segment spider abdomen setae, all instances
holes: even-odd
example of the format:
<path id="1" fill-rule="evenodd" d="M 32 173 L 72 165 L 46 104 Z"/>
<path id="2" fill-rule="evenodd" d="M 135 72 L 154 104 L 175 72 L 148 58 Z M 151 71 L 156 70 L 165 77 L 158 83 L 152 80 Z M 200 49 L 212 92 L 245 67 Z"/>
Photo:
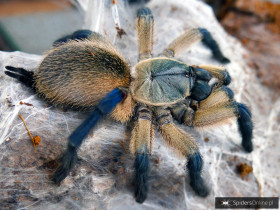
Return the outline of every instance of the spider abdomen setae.
<path id="1" fill-rule="evenodd" d="M 242 139 L 242 145 L 247 152 L 251 152 L 253 148 L 252 141 L 252 128 L 251 113 L 246 106 L 235 101 L 233 92 L 227 86 L 231 80 L 229 75 L 223 66 L 203 65 L 191 66 L 173 58 L 196 41 L 201 41 L 212 50 L 214 58 L 223 63 L 230 62 L 223 55 L 214 39 L 206 29 L 198 28 L 187 31 L 175 40 L 157 57 L 152 56 L 153 36 L 153 17 L 149 8 L 143 8 L 138 11 L 136 22 L 136 28 L 138 37 L 139 55 L 139 62 L 131 69 L 114 46 L 100 34 L 86 30 L 81 30 L 55 41 L 53 49 L 49 51 L 35 72 L 28 71 L 24 69 L 6 66 L 6 74 L 17 79 L 34 90 L 37 94 L 53 104 L 81 109 L 93 109 L 92 114 L 70 135 L 68 147 L 62 156 L 61 163 L 53 177 L 54 183 L 59 183 L 66 178 L 75 164 L 78 149 L 89 132 L 96 124 L 100 118 L 108 114 L 116 120 L 123 122 L 134 121 L 134 126 L 130 141 L 130 152 L 135 158 L 135 195 L 136 201 L 142 203 L 147 198 L 148 186 L 149 156 L 152 152 L 155 127 L 159 130 L 166 142 L 188 159 L 187 167 L 190 175 L 190 184 L 195 192 L 200 196 L 207 196 L 209 191 L 201 175 L 203 163 L 196 141 L 189 133 L 177 127 L 174 121 L 193 128 L 209 126 L 226 122 L 231 118 L 237 118 L 239 129 Z"/>
<path id="2" fill-rule="evenodd" d="M 56 104 L 71 106 L 78 108 L 88 108 L 96 106 L 98 102 L 114 89 L 118 87 L 123 87 L 128 88 L 130 80 L 129 68 L 124 60 L 115 48 L 107 41 L 103 37 L 93 32 L 89 37 L 90 41 L 86 40 L 80 41 L 70 41 L 63 45 L 58 46 L 48 53 L 37 70 L 34 75 L 35 87 L 38 93 L 42 94 L 47 100 Z"/>

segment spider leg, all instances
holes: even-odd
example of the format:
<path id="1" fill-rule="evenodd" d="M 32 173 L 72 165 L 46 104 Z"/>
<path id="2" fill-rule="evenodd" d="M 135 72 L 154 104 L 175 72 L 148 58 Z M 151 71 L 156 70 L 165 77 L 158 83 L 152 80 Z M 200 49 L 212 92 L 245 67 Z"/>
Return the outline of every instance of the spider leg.
<path id="1" fill-rule="evenodd" d="M 125 94 L 118 87 L 112 91 L 103 99 L 99 103 L 96 108 L 90 116 L 70 135 L 68 143 L 68 147 L 66 151 L 62 157 L 60 166 L 57 169 L 52 179 L 55 183 L 59 183 L 65 179 L 71 170 L 74 166 L 77 158 L 77 151 L 85 137 L 86 137 L 91 129 L 95 126 L 99 119 L 111 112 L 115 107 L 125 96 Z"/>
<path id="2" fill-rule="evenodd" d="M 190 184 L 194 191 L 200 196 L 205 197 L 209 194 L 209 190 L 201 176 L 201 173 L 203 165 L 203 161 L 194 138 L 190 135 L 184 131 L 176 127 L 172 120 L 171 112 L 168 110 L 157 108 L 155 111 L 157 122 L 163 137 L 167 142 L 170 146 L 176 149 L 183 155 L 188 158 L 187 167 L 189 171 L 190 180 Z"/>
<path id="3" fill-rule="evenodd" d="M 223 85 L 229 85 L 231 81 L 231 78 L 227 70 L 223 67 L 212 65 L 200 65 L 196 66 L 193 66 L 193 69 L 196 69 L 197 72 L 197 69 L 202 69 L 207 71 L 214 77 L 218 79 L 218 84 L 215 85 L 215 88 L 218 88 L 222 86 Z"/>
<path id="4" fill-rule="evenodd" d="M 168 46 L 164 51 L 162 54 L 163 55 L 167 57 L 173 57 L 177 54 L 181 53 L 181 52 L 195 43 L 201 41 L 211 50 L 213 55 L 215 59 L 223 63 L 228 63 L 231 61 L 223 55 L 217 43 L 213 38 L 209 31 L 203 28 L 198 28 L 196 29 L 192 29 L 188 31 L 187 31 L 176 39 L 170 44 Z"/>
<path id="5" fill-rule="evenodd" d="M 109 41 L 102 35 L 96 32 L 94 32 L 90 30 L 78 30 L 73 33 L 74 34 L 67 35 L 57 40 L 53 43 L 53 47 L 57 47 L 62 45 L 72 40 L 79 41 L 84 40 L 86 39 L 96 43 L 96 44 L 108 47 L 109 48 L 115 48 L 110 41 Z"/>
<path id="6" fill-rule="evenodd" d="M 187 166 L 189 172 L 190 180 L 190 184 L 191 186 L 198 195 L 202 197 L 205 197 L 209 195 L 209 191 L 210 191 L 205 184 L 205 183 L 201 176 L 201 172 L 203 167 L 203 160 L 201 156 L 200 152 L 196 152 L 188 157 L 188 161 Z"/>
<path id="7" fill-rule="evenodd" d="M 188 106 L 190 105 L 182 103 L 172 107 L 171 112 L 174 117 L 179 123 L 183 123 L 188 126 L 197 127 L 210 127 L 218 124 L 223 124 L 231 118 L 237 118 L 238 127 L 242 138 L 242 146 L 247 152 L 251 152 L 253 149 L 252 138 L 252 134 L 253 126 L 251 118 L 251 114 L 249 110 L 245 105 L 235 102 L 233 98 L 234 96 L 233 92 L 227 86 L 223 86 L 220 88 L 215 90 L 211 93 L 209 97 L 199 103 L 199 108 L 195 111 Z"/>
<path id="8" fill-rule="evenodd" d="M 212 106 L 207 109 L 198 109 L 195 113 L 193 121 L 191 126 L 198 127 L 211 126 L 215 124 L 221 124 L 227 122 L 228 119 L 235 117 L 237 117 L 238 128 L 242 138 L 242 146 L 247 152 L 251 152 L 253 149 L 252 138 L 253 124 L 251 118 L 251 114 L 249 110 L 245 105 L 238 103 L 234 101 L 230 101 L 226 103 L 220 103 L 215 106 Z"/>
<path id="9" fill-rule="evenodd" d="M 135 185 L 135 198 L 138 203 L 143 203 L 147 197 L 148 189 L 148 181 L 149 159 L 149 155 L 151 154 L 152 146 L 153 142 L 154 130 L 152 123 L 152 118 L 151 111 L 147 108 L 143 106 L 138 106 L 136 109 L 136 115 L 138 118 L 133 130 L 130 145 L 130 150 L 133 155 L 135 155 L 135 165 L 134 163 L 135 171 L 135 175 L 134 179 Z"/>
<path id="10" fill-rule="evenodd" d="M 35 90 L 34 83 L 34 72 L 32 71 L 28 71 L 22 68 L 18 68 L 10 66 L 6 66 L 4 67 L 8 70 L 4 72 L 4 73 L 9 76 L 16 79 L 22 83 L 26 86 Z"/>
<path id="11" fill-rule="evenodd" d="M 175 104 L 174 106 L 170 108 L 171 113 L 174 118 L 175 119 L 181 124 L 185 124 L 191 127 L 195 112 L 190 106 L 192 101 L 186 99 L 186 100 L 180 103 Z"/>
<path id="12" fill-rule="evenodd" d="M 175 105 L 171 108 L 171 112 L 173 116 L 179 123 L 183 123 L 188 126 L 199 127 L 210 126 L 228 120 L 229 118 L 236 117 L 237 114 L 236 109 L 237 108 L 233 100 L 233 94 L 231 90 L 224 86 L 222 88 L 214 90 L 205 100 L 199 102 L 198 106 L 195 111 L 191 106 L 192 100 L 186 100 L 185 102 L 179 103 Z"/>
<path id="13" fill-rule="evenodd" d="M 152 57 L 153 37 L 153 27 L 154 21 L 152 13 L 150 9 L 148 8 L 142 8 L 138 10 L 137 15 L 136 24 L 136 28 L 138 36 L 139 56 L 139 60 L 142 60 L 147 59 Z"/>
<path id="14" fill-rule="evenodd" d="M 222 124 L 229 121 L 228 120 L 228 119 L 236 117 L 237 113 L 237 111 L 235 103 L 231 102 L 227 102 L 227 103 L 220 104 L 216 106 L 211 107 L 207 109 L 199 109 L 195 112 L 192 124 L 193 127 L 198 127 L 211 126 L 217 124 Z"/>
<path id="15" fill-rule="evenodd" d="M 199 107 L 200 110 L 204 110 L 208 109 L 212 107 L 218 107 L 233 101 L 234 95 L 234 94 L 231 89 L 225 86 L 220 87 L 220 88 L 213 90 L 210 96 L 204 100 L 200 102 Z"/>
<path id="16" fill-rule="evenodd" d="M 73 33 L 69 35 L 64 36 L 55 41 L 53 44 L 54 47 L 58 46 L 62 44 L 64 44 L 70 40 L 81 40 L 86 39 L 94 33 L 96 33 L 89 30 L 78 30 Z"/>
<path id="17" fill-rule="evenodd" d="M 251 152 L 253 149 L 252 136 L 253 124 L 251 118 L 251 113 L 249 109 L 246 105 L 240 103 L 236 103 L 236 104 L 238 108 L 238 114 L 239 112 L 237 123 L 238 121 L 238 125 L 239 131 L 242 137 L 242 145 L 244 149 L 248 152 Z"/>
<path id="18" fill-rule="evenodd" d="M 207 29 L 203 28 L 198 28 L 198 29 L 202 35 L 203 36 L 202 40 L 203 44 L 207 46 L 211 50 L 214 57 L 214 58 L 222 63 L 228 63 L 231 61 L 223 55 L 217 43 L 213 38 L 211 34 Z"/>

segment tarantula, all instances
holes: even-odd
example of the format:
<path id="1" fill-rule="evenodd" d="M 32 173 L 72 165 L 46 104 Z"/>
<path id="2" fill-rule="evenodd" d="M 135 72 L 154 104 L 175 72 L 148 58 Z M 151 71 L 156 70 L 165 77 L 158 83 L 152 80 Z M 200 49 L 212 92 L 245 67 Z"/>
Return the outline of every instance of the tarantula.
<path id="1" fill-rule="evenodd" d="M 196 41 L 201 41 L 212 50 L 214 57 L 222 63 L 228 63 L 228 59 L 224 57 L 215 41 L 207 30 L 200 28 L 189 30 L 176 39 L 157 57 L 152 57 L 153 37 L 153 26 L 154 20 L 150 8 L 143 8 L 137 11 L 136 28 L 138 36 L 139 56 L 139 62 L 131 70 L 116 48 L 109 41 L 99 34 L 88 30 L 80 30 L 55 42 L 53 49 L 49 51 L 35 72 L 6 65 L 6 74 L 17 79 L 34 90 L 37 94 L 53 104 L 81 109 L 94 109 L 91 115 L 70 135 L 67 149 L 62 157 L 60 165 L 53 176 L 53 181 L 58 184 L 67 177 L 76 162 L 78 149 L 89 132 L 96 124 L 99 119 L 108 114 L 116 120 L 123 122 L 134 121 L 134 126 L 130 141 L 130 153 L 135 156 L 135 195 L 136 201 L 142 203 L 146 199 L 148 190 L 148 181 L 149 159 L 152 149 L 155 126 L 157 127 L 168 144 L 177 150 L 188 159 L 187 166 L 190 177 L 190 185 L 199 196 L 207 196 L 209 191 L 201 176 L 203 161 L 195 140 L 191 135 L 176 126 L 173 120 L 193 128 L 207 126 L 224 122 L 229 118 L 236 117 L 242 138 L 242 145 L 247 152 L 251 152 L 253 148 L 252 141 L 252 130 L 251 113 L 245 105 L 235 102 L 232 91 L 227 87 L 231 80 L 229 75 L 225 68 L 211 65 L 190 66 L 173 58 Z M 212 78 L 216 78 L 216 82 L 209 82 Z"/>

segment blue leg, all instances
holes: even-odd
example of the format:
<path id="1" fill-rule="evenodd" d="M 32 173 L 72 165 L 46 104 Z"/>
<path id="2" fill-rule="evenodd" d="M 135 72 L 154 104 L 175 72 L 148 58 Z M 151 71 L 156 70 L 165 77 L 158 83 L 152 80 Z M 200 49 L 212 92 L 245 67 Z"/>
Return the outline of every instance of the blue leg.
<path id="1" fill-rule="evenodd" d="M 148 191 L 148 183 L 149 161 L 149 156 L 151 153 L 151 147 L 153 139 L 154 133 L 153 135 L 152 118 L 152 112 L 147 107 L 141 106 L 137 106 L 135 110 L 135 116 L 137 120 L 135 123 L 131 138 L 130 145 L 130 150 L 133 155 L 135 155 L 135 161 L 134 165 L 135 169 L 134 183 L 135 187 L 135 198 L 138 203 L 143 203 L 147 197 Z"/>
<path id="2" fill-rule="evenodd" d="M 221 90 L 225 92 L 229 98 L 229 99 L 233 99 L 234 98 L 234 94 L 232 90 L 226 86 L 222 86 L 221 89 Z"/>
<path id="3" fill-rule="evenodd" d="M 87 39 L 93 32 L 90 30 L 80 30 L 76 31 L 72 34 L 65 36 L 57 40 L 53 43 L 53 46 L 57 46 L 65 43 L 70 40 L 78 40 Z"/>
<path id="4" fill-rule="evenodd" d="M 209 193 L 209 189 L 208 188 L 205 184 L 204 181 L 201 176 L 201 173 L 203 165 L 203 161 L 199 152 L 196 152 L 188 157 L 189 159 L 187 165 L 187 167 L 189 171 L 190 180 L 190 184 L 193 189 L 198 195 L 202 197 L 206 197 Z"/>
<path id="5" fill-rule="evenodd" d="M 203 37 L 202 42 L 208 47 L 209 47 L 213 54 L 214 58 L 223 63 L 228 63 L 231 61 L 223 55 L 217 43 L 213 38 L 209 31 L 203 28 L 199 28 L 200 33 L 204 36 Z"/>
<path id="6" fill-rule="evenodd" d="M 144 153 L 138 153 L 137 152 L 134 166 L 135 168 L 135 198 L 138 203 L 143 203 L 147 197 L 148 191 L 148 179 L 149 163 L 149 159 L 148 152 Z"/>
<path id="7" fill-rule="evenodd" d="M 56 171 L 53 177 L 53 181 L 56 183 L 59 183 L 66 178 L 75 164 L 77 157 L 77 149 L 81 146 L 82 142 L 89 132 L 96 124 L 100 118 L 106 115 L 112 111 L 115 107 L 125 96 L 125 95 L 120 89 L 116 88 L 107 95 L 104 99 L 100 101 L 96 108 L 90 116 L 71 134 L 69 138 L 68 147 L 66 151 L 63 155 L 61 160 L 62 162 Z"/>
<path id="8" fill-rule="evenodd" d="M 251 114 L 249 110 L 245 105 L 240 103 L 236 103 L 238 108 L 238 112 L 239 114 L 237 122 L 238 122 L 239 131 L 242 137 L 242 145 L 247 152 L 251 152 L 253 149 L 252 137 L 253 125 L 251 118 Z"/>
<path id="9" fill-rule="evenodd" d="M 228 85 L 231 83 L 231 77 L 229 73 L 227 72 L 229 71 L 224 70 L 226 71 L 222 71 L 221 73 L 223 80 L 223 85 L 227 86 Z"/>

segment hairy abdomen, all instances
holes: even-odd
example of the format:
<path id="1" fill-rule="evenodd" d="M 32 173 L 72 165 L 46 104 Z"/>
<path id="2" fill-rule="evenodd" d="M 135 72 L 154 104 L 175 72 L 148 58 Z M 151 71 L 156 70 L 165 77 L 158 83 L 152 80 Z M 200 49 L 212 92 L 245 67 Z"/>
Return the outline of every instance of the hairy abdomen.
<path id="1" fill-rule="evenodd" d="M 79 108 L 86 108 L 94 106 L 112 90 L 118 87 L 128 87 L 130 82 L 129 69 L 125 62 L 117 51 L 106 43 L 86 41 L 71 41 L 71 42 L 56 48 L 49 52 L 35 73 L 35 85 L 38 92 L 49 101 L 55 104 Z"/>

